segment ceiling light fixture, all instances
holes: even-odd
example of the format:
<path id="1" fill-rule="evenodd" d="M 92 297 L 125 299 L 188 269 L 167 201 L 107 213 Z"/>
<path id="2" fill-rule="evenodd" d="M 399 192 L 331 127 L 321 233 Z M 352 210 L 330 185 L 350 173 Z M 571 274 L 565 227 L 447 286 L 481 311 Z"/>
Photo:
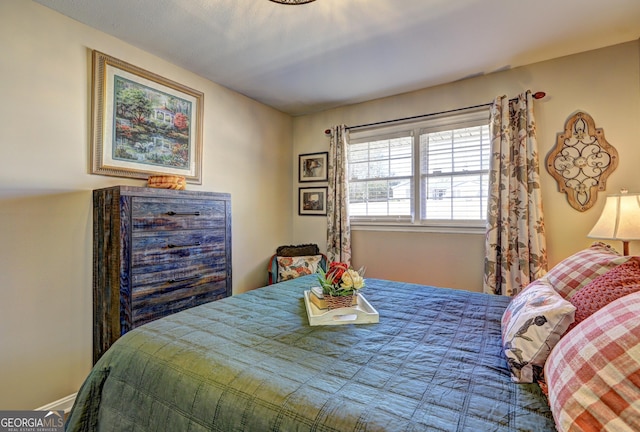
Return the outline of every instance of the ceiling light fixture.
<path id="1" fill-rule="evenodd" d="M 294 5 L 310 3 L 316 0 L 270 0 L 270 1 L 281 4 L 290 5 Z"/>

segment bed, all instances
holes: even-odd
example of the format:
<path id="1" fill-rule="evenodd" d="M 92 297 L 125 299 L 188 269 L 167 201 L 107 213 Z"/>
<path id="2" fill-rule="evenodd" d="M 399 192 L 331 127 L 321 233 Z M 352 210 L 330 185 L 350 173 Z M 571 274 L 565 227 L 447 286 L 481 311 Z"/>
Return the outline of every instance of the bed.
<path id="1" fill-rule="evenodd" d="M 555 431 L 554 419 L 548 402 L 539 385 L 514 383 L 502 347 L 501 320 L 509 298 L 457 290 L 368 278 L 364 294 L 379 313 L 379 323 L 326 326 L 309 326 L 302 293 L 317 283 L 315 274 L 280 283 L 196 307 L 144 325 L 122 336 L 96 364 L 80 390 L 67 424 L 67 431 L 395 431 Z"/>

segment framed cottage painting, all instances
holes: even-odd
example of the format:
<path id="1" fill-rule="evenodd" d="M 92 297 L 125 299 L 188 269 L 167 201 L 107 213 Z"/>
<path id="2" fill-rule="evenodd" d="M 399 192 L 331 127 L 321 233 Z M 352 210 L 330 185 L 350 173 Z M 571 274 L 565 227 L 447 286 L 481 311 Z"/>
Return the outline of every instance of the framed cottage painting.
<path id="1" fill-rule="evenodd" d="M 201 184 L 203 103 L 204 97 L 202 93 L 97 51 L 93 51 L 92 60 L 92 173 L 96 174 L 146 179 L 151 175 L 183 175 L 188 183 Z"/>

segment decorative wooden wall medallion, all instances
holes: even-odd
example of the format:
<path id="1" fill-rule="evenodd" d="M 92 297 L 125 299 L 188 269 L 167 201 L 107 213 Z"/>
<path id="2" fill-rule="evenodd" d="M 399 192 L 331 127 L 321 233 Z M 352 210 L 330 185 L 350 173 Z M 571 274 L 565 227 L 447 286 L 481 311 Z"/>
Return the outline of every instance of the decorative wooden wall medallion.
<path id="1" fill-rule="evenodd" d="M 558 184 L 559 191 L 566 193 L 569 204 L 578 211 L 586 211 L 594 205 L 597 199 L 597 192 L 606 190 L 606 179 L 616 169 L 618 162 L 618 151 L 606 141 L 603 129 L 595 127 L 595 122 L 589 114 L 582 112 L 577 112 L 566 121 L 564 132 L 558 135 L 555 147 L 547 154 L 546 161 L 547 170 L 555 179 Z"/>

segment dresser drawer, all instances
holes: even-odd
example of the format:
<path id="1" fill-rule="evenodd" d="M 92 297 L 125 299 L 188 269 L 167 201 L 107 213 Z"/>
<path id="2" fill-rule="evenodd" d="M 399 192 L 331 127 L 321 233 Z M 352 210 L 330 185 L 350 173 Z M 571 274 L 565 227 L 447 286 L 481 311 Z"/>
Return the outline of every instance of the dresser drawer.
<path id="1" fill-rule="evenodd" d="M 159 286 L 170 286 L 182 283 L 189 283 L 193 280 L 204 278 L 215 279 L 223 279 L 227 276 L 226 272 L 228 264 L 224 255 L 208 254 L 189 259 L 177 260 L 162 265 L 152 266 L 140 266 L 132 268 L 131 285 L 132 292 L 139 292 Z"/>
<path id="2" fill-rule="evenodd" d="M 200 229 L 217 227 L 225 224 L 225 203 L 221 201 L 211 201 L 180 199 L 141 198 L 132 198 L 131 221 L 134 236 L 137 231 L 156 231 L 171 230 Z"/>
<path id="3" fill-rule="evenodd" d="M 190 259 L 198 259 L 216 256 L 225 256 L 225 228 L 220 226 L 206 230 L 167 231 L 163 232 L 145 231 L 133 233 L 131 254 L 132 268 L 134 272 L 140 267 L 163 266 L 175 262 L 180 263 Z M 154 271 L 152 268 L 146 271 Z"/>
<path id="4" fill-rule="evenodd" d="M 224 255 L 203 255 L 193 259 L 179 260 L 163 265 L 134 268 L 132 272 L 131 289 L 131 303 L 130 310 L 124 313 L 131 316 L 132 328 L 166 315 L 197 305 L 222 298 L 227 296 L 227 263 Z"/>
<path id="5" fill-rule="evenodd" d="M 133 290 L 131 304 L 131 320 L 133 328 L 162 317 L 195 306 L 226 297 L 226 283 L 223 277 L 212 275 L 205 275 L 196 279 L 170 284 L 161 284 L 145 286 Z"/>

